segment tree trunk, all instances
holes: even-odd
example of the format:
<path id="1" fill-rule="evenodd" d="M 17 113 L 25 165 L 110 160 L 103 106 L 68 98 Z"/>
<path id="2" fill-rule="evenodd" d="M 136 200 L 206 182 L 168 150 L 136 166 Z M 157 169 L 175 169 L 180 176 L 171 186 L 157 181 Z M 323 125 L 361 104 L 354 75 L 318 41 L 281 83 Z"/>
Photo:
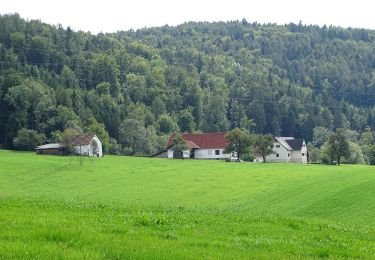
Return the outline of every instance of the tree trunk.
<path id="1" fill-rule="evenodd" d="M 340 157 L 342 156 L 338 156 L 337 160 L 337 164 L 339 167 L 340 163 Z"/>
<path id="2" fill-rule="evenodd" d="M 237 152 L 237 160 L 240 161 L 240 154 L 241 153 Z"/>
<path id="3" fill-rule="evenodd" d="M 262 155 L 263 159 L 263 163 L 266 163 L 266 156 Z"/>

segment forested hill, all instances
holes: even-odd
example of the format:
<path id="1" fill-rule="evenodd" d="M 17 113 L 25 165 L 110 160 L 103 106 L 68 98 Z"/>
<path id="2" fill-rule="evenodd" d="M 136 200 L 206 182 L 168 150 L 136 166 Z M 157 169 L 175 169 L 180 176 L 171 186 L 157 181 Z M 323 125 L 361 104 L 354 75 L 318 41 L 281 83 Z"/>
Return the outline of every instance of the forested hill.
<path id="1" fill-rule="evenodd" d="M 361 29 L 309 26 L 298 24 L 280 25 L 251 23 L 244 21 L 208 23 L 188 23 L 174 27 L 166 26 L 162 27 L 95 35 L 85 32 L 77 32 L 37 21 L 25 21 L 17 15 L 1 15 L 0 21 L 0 142 L 11 149 L 13 139 L 21 128 L 33 129 L 44 135 L 47 141 L 54 141 L 66 127 L 98 132 L 105 140 L 106 150 L 117 143 L 112 139 L 110 145 L 107 133 L 132 153 L 153 153 L 164 145 L 166 135 L 174 131 L 188 132 L 197 131 L 224 131 L 238 126 L 251 127 L 254 132 L 299 137 L 311 140 L 314 127 L 321 126 L 331 129 L 347 128 L 362 132 L 367 126 L 375 129 L 375 31 Z M 251 126 L 250 118 L 255 122 L 255 127 Z"/>

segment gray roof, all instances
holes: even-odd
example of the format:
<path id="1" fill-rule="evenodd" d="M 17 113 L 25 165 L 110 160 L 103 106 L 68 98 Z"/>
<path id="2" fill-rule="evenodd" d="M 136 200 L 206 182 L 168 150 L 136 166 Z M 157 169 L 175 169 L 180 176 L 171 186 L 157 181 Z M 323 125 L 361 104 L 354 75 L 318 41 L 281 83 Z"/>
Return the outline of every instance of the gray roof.
<path id="1" fill-rule="evenodd" d="M 304 140 L 302 139 L 287 139 L 285 140 L 293 150 L 301 150 Z"/>
<path id="2" fill-rule="evenodd" d="M 288 150 L 293 150 L 286 141 L 284 137 L 274 137 L 274 140 L 279 143 Z"/>
<path id="3" fill-rule="evenodd" d="M 62 144 L 58 143 L 50 143 L 52 144 L 47 144 L 39 146 L 38 145 L 35 149 L 37 150 L 46 149 L 57 149 L 65 147 Z"/>
<path id="4" fill-rule="evenodd" d="M 283 146 L 288 150 L 301 150 L 302 148 L 303 142 L 304 144 L 304 139 L 296 139 L 293 137 L 274 137 L 275 141 L 279 143 Z"/>

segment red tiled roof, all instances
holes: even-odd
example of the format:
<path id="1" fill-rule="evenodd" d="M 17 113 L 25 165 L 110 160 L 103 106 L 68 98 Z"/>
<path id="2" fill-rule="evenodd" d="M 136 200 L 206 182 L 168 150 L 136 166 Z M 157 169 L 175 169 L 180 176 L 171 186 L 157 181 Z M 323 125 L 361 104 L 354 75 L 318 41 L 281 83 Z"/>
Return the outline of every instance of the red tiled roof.
<path id="1" fill-rule="evenodd" d="M 198 144 L 197 146 L 193 141 L 186 141 L 187 144 L 190 149 L 197 148 L 199 148 Z"/>
<path id="2" fill-rule="evenodd" d="M 93 138 L 94 138 L 95 134 L 82 134 L 84 135 L 80 135 L 73 137 L 72 145 L 76 146 L 89 145 Z"/>
<path id="3" fill-rule="evenodd" d="M 187 145 L 190 149 L 194 148 L 207 149 L 220 148 L 224 148 L 226 147 L 228 143 L 224 132 L 215 132 L 211 133 L 186 133 L 182 134 L 182 138 L 186 141 Z M 167 146 L 167 148 L 168 148 L 172 146 L 172 142 L 175 137 L 175 133 L 170 136 Z"/>

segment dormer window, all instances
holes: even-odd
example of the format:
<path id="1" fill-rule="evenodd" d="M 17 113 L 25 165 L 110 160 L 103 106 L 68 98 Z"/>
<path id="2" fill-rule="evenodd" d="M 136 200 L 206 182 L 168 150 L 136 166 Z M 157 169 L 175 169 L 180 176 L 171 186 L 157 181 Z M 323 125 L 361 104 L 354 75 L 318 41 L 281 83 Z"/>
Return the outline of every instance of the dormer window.
<path id="1" fill-rule="evenodd" d="M 276 144 L 275 146 L 276 148 L 280 148 L 280 144 Z"/>

